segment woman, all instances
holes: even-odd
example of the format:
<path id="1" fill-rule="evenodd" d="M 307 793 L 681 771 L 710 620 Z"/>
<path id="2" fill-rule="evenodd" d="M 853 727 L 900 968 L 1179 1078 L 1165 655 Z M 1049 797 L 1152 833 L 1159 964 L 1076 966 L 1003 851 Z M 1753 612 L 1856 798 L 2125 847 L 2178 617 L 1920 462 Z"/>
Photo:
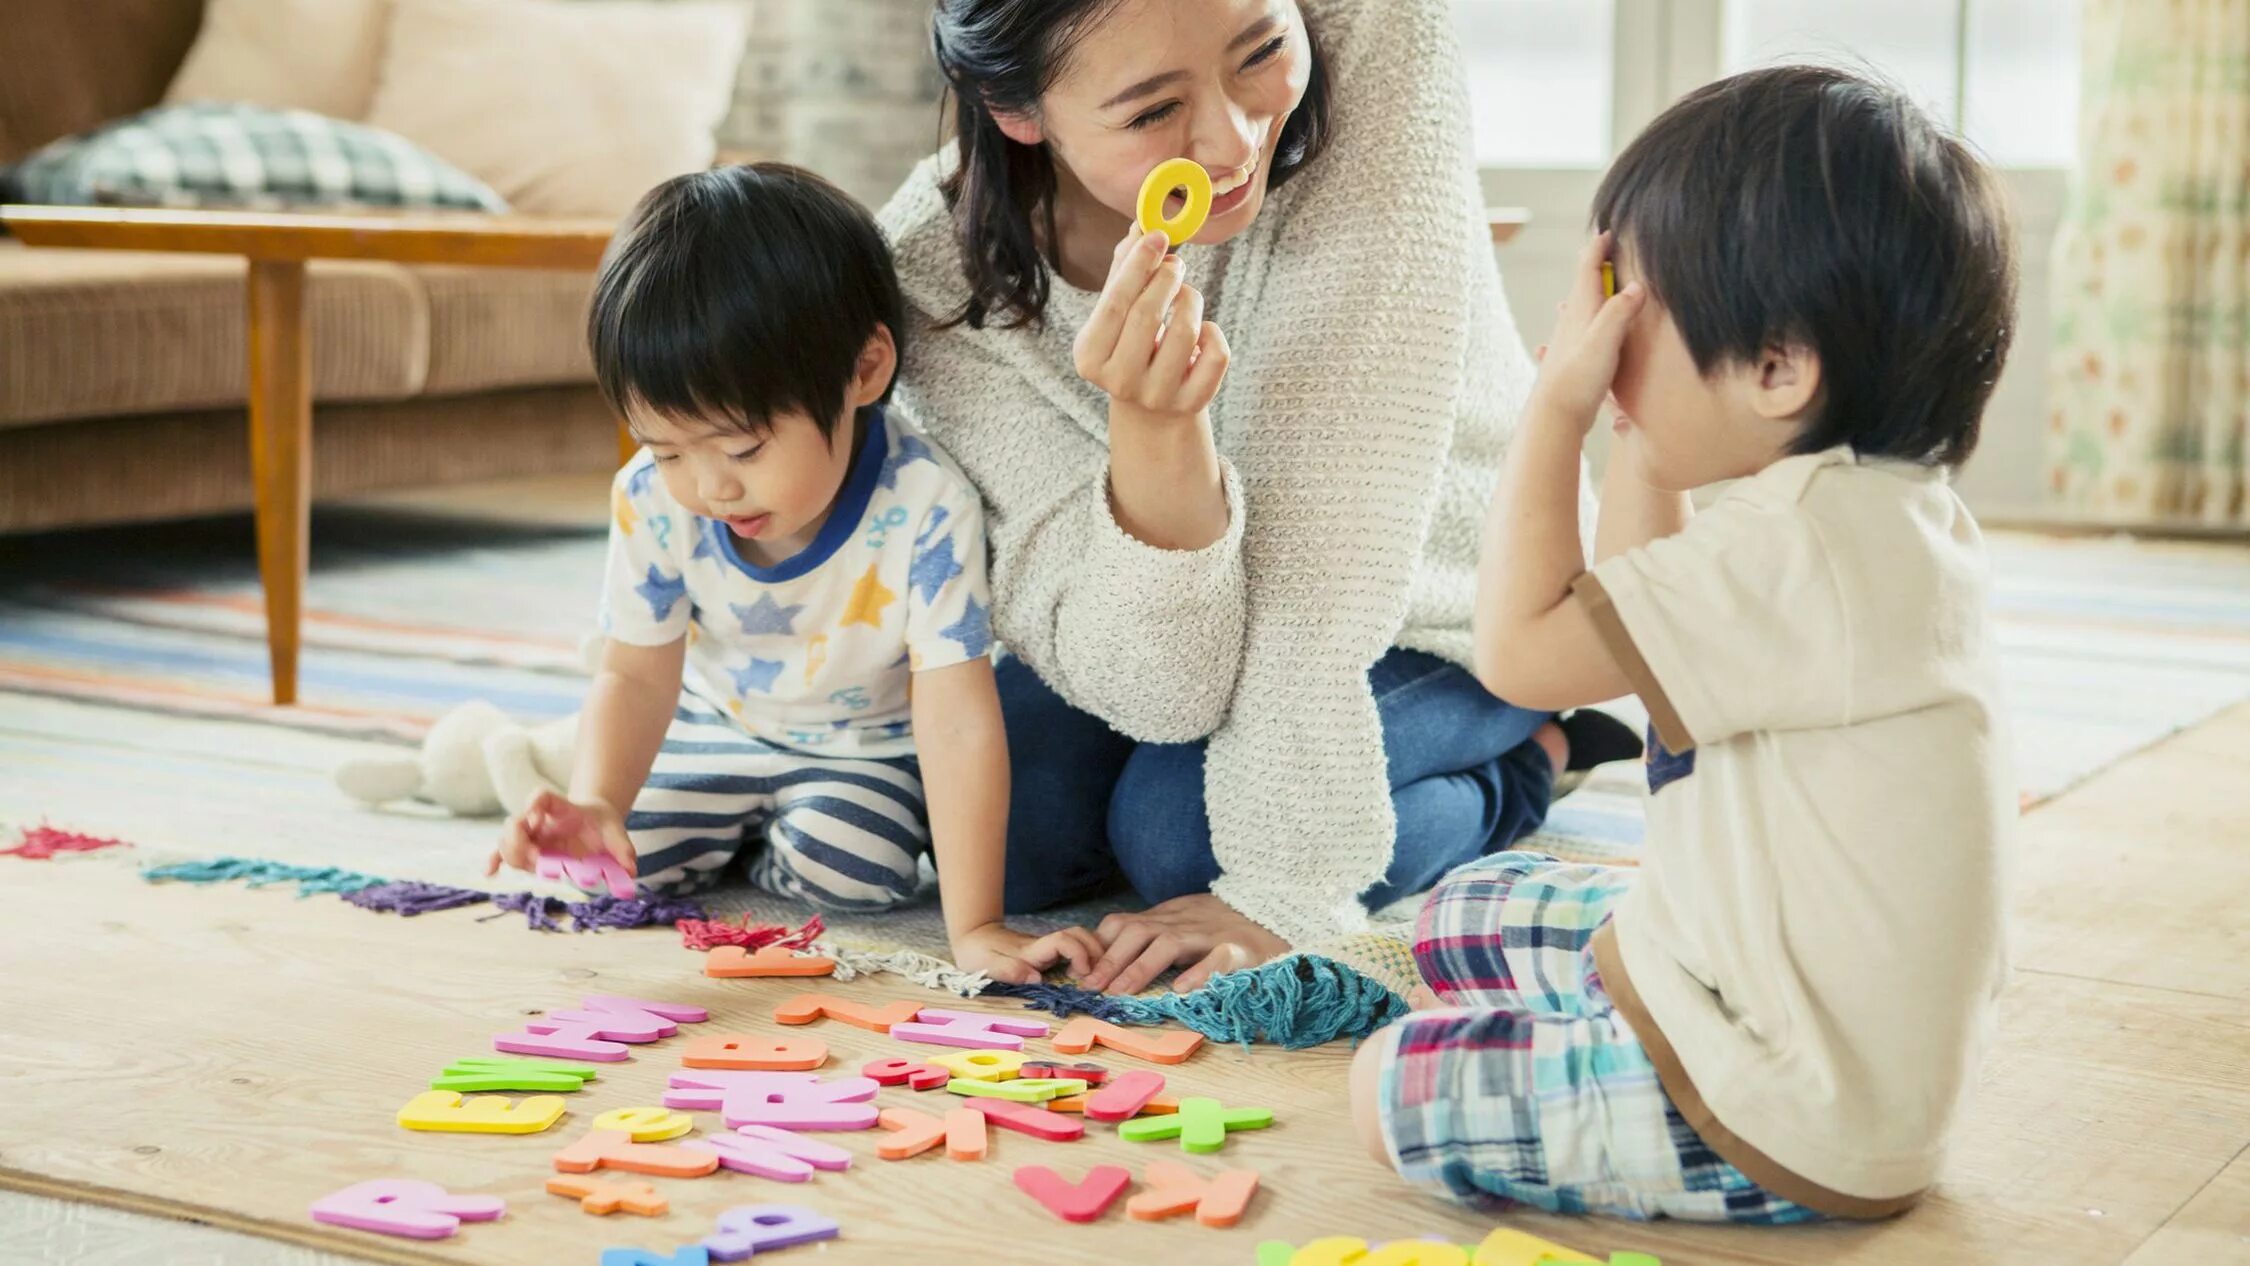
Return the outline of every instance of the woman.
<path id="1" fill-rule="evenodd" d="M 1155 908 L 1105 920 L 1093 986 L 1127 993 L 1180 964 L 1178 987 L 1364 926 L 1367 911 L 1537 827 L 1566 745 L 1548 718 L 1495 700 L 1465 671 L 1479 525 L 1511 420 L 1531 377 L 1490 257 L 1446 0 L 937 0 L 933 44 L 955 98 L 956 144 L 919 166 L 882 214 L 918 328 L 901 373 L 899 407 L 959 460 L 990 506 L 997 631 L 1015 657 L 1000 670 L 1014 772 L 1007 887 L 1010 911 L 1037 909 L 1129 881 Z M 1203 163 L 1219 194 L 1208 222 L 1176 259 L 1132 230 L 1131 215 L 1145 173 L 1175 155 Z"/>

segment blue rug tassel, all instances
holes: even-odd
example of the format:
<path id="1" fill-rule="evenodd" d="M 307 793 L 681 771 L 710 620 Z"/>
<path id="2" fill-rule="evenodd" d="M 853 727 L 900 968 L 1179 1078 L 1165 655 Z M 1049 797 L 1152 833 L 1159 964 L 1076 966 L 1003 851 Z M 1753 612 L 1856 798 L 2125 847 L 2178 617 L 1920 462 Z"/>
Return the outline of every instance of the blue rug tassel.
<path id="1" fill-rule="evenodd" d="M 1185 995 L 1166 994 L 1151 998 L 1110 996 L 1068 985 L 995 983 L 983 995 L 1022 998 L 1028 1007 L 1063 1016 L 1082 1013 L 1119 1024 L 1157 1025 L 1173 1019 L 1215 1041 L 1246 1044 L 1260 1040 L 1299 1050 L 1342 1037 L 1360 1038 L 1409 1013 L 1405 1001 L 1382 984 L 1341 963 L 1314 955 L 1292 955 L 1254 968 L 1216 975 L 1202 988 Z"/>
<path id="2" fill-rule="evenodd" d="M 300 898 L 318 894 L 341 894 L 391 882 L 383 878 L 333 867 L 312 868 L 292 866 L 270 861 L 228 857 L 156 867 L 143 870 L 143 878 L 152 882 L 172 881 L 202 884 L 241 881 L 254 888 L 296 881 Z"/>

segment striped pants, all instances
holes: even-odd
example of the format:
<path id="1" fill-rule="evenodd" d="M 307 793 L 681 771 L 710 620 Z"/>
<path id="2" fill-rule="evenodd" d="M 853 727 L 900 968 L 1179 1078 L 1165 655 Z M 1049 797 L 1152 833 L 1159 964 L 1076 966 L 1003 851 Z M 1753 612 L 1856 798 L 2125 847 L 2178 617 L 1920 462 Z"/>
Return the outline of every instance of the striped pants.
<path id="1" fill-rule="evenodd" d="M 745 870 L 756 887 L 834 911 L 872 911 L 903 905 L 916 896 L 919 860 L 930 848 L 918 763 L 913 758 L 873 759 L 822 756 L 769 744 L 746 733 L 716 706 L 684 692 L 674 722 L 625 824 L 639 858 L 639 883 L 660 895 L 681 895 L 713 887 L 733 860 L 761 834 L 767 846 L 751 853 Z"/>

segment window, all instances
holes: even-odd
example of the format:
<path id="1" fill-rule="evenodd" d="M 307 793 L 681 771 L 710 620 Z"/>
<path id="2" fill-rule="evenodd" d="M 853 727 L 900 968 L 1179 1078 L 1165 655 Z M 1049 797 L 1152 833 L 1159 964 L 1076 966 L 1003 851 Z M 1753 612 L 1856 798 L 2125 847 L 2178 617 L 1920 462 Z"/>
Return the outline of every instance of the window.
<path id="1" fill-rule="evenodd" d="M 1779 61 L 1808 60 L 1867 67 L 1894 80 L 2003 167 L 2066 168 L 2073 162 L 2078 101 L 2077 5 L 2066 0 L 1886 0 L 1880 5 L 1817 0 L 1453 0 L 1465 51 L 1479 161 L 1488 168 L 1598 169 L 1655 111 L 1686 90 L 1724 73 Z"/>
<path id="2" fill-rule="evenodd" d="M 1614 0 L 1455 0 L 1456 23 L 1463 41 L 1479 163 L 1489 167 L 1600 168 L 1611 155 Z"/>
<path id="3" fill-rule="evenodd" d="M 1733 0 L 1726 6 L 1725 71 L 1794 59 L 1870 67 L 1896 81 L 1936 116 L 1957 128 L 1996 164 L 2019 167 L 2068 167 L 2074 156 L 2078 77 L 2075 5 L 2053 0 L 1886 0 L 1882 5 L 1838 5 L 1829 0 Z"/>

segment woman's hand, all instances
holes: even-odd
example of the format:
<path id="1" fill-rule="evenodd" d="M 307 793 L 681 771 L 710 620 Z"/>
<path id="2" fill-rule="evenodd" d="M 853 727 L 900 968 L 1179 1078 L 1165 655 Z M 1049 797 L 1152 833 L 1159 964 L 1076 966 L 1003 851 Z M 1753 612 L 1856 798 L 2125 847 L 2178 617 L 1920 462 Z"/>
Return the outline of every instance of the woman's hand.
<path id="1" fill-rule="evenodd" d="M 1089 321 L 1075 342 L 1075 365 L 1080 375 L 1109 394 L 1113 406 L 1160 421 L 1197 419 L 1210 407 L 1231 361 L 1226 339 L 1215 324 L 1203 320 L 1204 298 L 1184 281 L 1184 267 L 1179 258 L 1166 252 L 1167 240 L 1162 233 L 1129 236 L 1117 247 L 1109 277 Z"/>
<path id="2" fill-rule="evenodd" d="M 1094 933 L 1108 950 L 1084 981 L 1088 987 L 1116 994 L 1137 994 L 1164 971 L 1176 966 L 1185 968 L 1172 984 L 1175 992 L 1187 992 L 1199 987 L 1215 973 L 1252 967 L 1289 952 L 1290 945 L 1209 893 L 1177 897 L 1142 912 L 1107 915 Z"/>
<path id="3" fill-rule="evenodd" d="M 1534 406 L 1525 413 L 1551 413 L 1574 424 L 1581 436 L 1590 430 L 1616 376 L 1626 330 L 1645 302 L 1645 288 L 1638 280 L 1628 284 L 1614 296 L 1603 297 L 1602 264 L 1610 258 L 1613 236 L 1607 232 L 1591 236 L 1577 260 L 1575 280 L 1568 298 L 1559 307 L 1554 331 L 1539 353 L 1540 368 L 1532 395 Z"/>
<path id="4" fill-rule="evenodd" d="M 1090 931 L 1073 926 L 1038 938 L 1018 932 L 997 921 L 980 926 L 951 939 L 955 965 L 966 971 L 983 971 L 995 981 L 1017 984 L 1037 983 L 1048 968 L 1067 960 L 1073 972 L 1083 977 L 1101 953 L 1101 945 Z"/>
<path id="5" fill-rule="evenodd" d="M 625 829 L 622 815 L 613 807 L 601 801 L 574 802 L 551 790 L 540 790 L 522 812 L 512 817 L 504 827 L 500 845 L 488 860 L 487 876 L 497 873 L 503 864 L 524 871 L 533 871 L 541 851 L 573 857 L 607 853 L 629 874 L 637 874 L 637 853 Z"/>

